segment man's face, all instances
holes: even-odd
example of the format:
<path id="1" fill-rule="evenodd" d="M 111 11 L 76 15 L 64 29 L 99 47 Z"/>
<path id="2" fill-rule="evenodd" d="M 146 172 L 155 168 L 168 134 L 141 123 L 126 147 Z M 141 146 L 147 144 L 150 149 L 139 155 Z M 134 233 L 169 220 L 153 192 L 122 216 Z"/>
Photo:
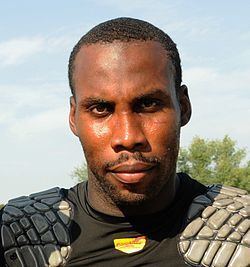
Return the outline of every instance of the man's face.
<path id="1" fill-rule="evenodd" d="M 115 42 L 108 44 L 95 44 L 87 46 L 83 46 L 76 57 L 74 75 L 75 99 L 71 98 L 70 126 L 72 130 L 79 138 L 84 151 L 88 166 L 89 180 L 99 188 L 100 194 L 104 194 L 118 204 L 132 204 L 139 203 L 156 197 L 175 175 L 176 161 L 178 152 L 180 127 L 189 121 L 190 108 L 186 90 L 180 90 L 178 97 L 175 89 L 174 68 L 164 49 L 158 42 L 150 41 L 142 42 Z"/>

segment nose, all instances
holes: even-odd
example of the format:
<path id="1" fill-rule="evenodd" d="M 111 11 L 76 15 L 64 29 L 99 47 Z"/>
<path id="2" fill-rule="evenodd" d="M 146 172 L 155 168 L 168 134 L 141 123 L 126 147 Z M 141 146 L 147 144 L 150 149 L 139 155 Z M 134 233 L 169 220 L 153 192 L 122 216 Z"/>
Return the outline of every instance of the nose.
<path id="1" fill-rule="evenodd" d="M 134 152 L 138 151 L 142 152 L 146 150 L 149 144 L 148 143 L 146 136 L 145 137 L 143 126 L 141 121 L 132 114 L 121 114 L 123 115 L 117 117 L 115 121 L 114 120 L 112 129 L 113 127 L 111 142 L 111 146 L 115 152 L 118 152 L 126 150 L 127 151 Z"/>

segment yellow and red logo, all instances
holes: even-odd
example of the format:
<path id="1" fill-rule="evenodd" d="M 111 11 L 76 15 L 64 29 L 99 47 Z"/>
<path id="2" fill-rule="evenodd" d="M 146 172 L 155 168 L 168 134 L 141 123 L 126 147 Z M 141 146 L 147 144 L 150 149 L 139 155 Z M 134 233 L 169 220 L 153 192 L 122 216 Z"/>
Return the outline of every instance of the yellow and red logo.
<path id="1" fill-rule="evenodd" d="M 144 236 L 139 236 L 141 237 L 132 238 L 128 238 L 114 239 L 114 243 L 115 249 L 116 249 L 123 252 L 128 254 L 132 253 L 137 252 L 143 249 L 146 243 L 146 237 Z"/>

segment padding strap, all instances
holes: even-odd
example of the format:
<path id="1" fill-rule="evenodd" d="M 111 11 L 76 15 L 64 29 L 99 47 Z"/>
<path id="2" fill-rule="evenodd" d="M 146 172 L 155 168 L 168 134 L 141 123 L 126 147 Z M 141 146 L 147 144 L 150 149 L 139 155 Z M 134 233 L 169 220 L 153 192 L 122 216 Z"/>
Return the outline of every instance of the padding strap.
<path id="1" fill-rule="evenodd" d="M 8 266 L 13 267 L 50 267 L 65 266 L 70 253 L 70 240 L 68 228 L 72 218 L 72 209 L 69 202 L 64 200 L 60 192 L 60 188 L 52 188 L 52 189 L 29 195 L 31 196 L 24 196 L 10 200 L 3 210 L 1 232 L 1 237 L 2 243 L 5 253 L 5 259 Z"/>
<path id="2" fill-rule="evenodd" d="M 189 209 L 188 215 L 189 223 L 181 235 L 178 246 L 180 252 L 187 263 L 192 266 L 221 267 L 250 267 L 250 195 L 247 195 L 247 191 L 232 187 L 226 186 L 216 185 L 211 187 L 205 195 L 201 195 L 195 198 Z"/>

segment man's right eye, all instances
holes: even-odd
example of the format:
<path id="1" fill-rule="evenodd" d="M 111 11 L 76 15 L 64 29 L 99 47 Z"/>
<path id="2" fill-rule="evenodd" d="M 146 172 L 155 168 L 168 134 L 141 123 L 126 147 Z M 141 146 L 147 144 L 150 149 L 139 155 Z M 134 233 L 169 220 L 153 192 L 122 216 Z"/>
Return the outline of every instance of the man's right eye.
<path id="1" fill-rule="evenodd" d="M 89 108 L 90 112 L 92 112 L 94 115 L 99 116 L 105 116 L 111 113 L 112 111 L 112 107 L 110 105 L 104 104 L 98 104 L 96 105 L 95 105 Z"/>

